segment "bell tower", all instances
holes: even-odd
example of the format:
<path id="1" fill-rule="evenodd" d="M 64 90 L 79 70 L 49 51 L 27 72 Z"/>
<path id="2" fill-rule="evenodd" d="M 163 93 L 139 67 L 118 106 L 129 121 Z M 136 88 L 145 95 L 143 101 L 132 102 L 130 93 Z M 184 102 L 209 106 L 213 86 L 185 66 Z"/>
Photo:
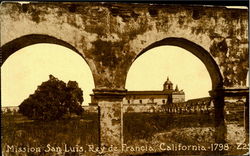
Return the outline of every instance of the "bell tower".
<path id="1" fill-rule="evenodd" d="M 163 87 L 163 91 L 173 91 L 173 84 L 169 79 L 169 77 L 167 77 L 167 79 L 164 84 Z"/>

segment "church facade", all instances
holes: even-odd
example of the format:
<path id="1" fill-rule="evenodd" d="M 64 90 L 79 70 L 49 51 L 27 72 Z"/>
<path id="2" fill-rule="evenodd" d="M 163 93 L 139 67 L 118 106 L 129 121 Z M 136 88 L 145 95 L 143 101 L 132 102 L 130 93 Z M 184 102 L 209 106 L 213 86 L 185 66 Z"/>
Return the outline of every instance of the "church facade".
<path id="1" fill-rule="evenodd" d="M 125 96 L 123 100 L 123 112 L 159 112 L 163 111 L 162 107 L 169 104 L 185 102 L 185 94 L 183 90 L 179 90 L 177 84 L 174 90 L 173 85 L 173 83 L 167 77 L 167 79 L 163 85 L 163 90 L 155 91 L 128 91 Z"/>

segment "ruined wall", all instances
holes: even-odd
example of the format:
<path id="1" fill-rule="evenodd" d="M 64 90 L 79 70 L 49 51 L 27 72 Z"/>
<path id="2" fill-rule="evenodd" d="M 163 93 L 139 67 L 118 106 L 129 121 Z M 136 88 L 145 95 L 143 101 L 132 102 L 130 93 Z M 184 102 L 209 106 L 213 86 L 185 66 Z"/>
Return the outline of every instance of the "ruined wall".
<path id="1" fill-rule="evenodd" d="M 228 9 L 224 7 L 179 6 L 167 5 L 101 3 L 33 3 L 29 4 L 9 3 L 1 3 L 1 47 L 17 38 L 31 34 L 42 34 L 51 36 L 70 44 L 83 56 L 89 65 L 93 74 L 96 87 L 96 89 L 115 89 L 122 90 L 125 86 L 126 76 L 130 66 L 137 56 L 140 55 L 142 50 L 155 42 L 169 37 L 184 38 L 204 48 L 212 57 L 218 65 L 224 81 L 224 87 L 229 88 L 235 88 L 244 87 L 246 83 L 246 77 L 248 69 L 248 10 L 244 9 Z M 4 53 L 9 53 L 5 50 Z"/>

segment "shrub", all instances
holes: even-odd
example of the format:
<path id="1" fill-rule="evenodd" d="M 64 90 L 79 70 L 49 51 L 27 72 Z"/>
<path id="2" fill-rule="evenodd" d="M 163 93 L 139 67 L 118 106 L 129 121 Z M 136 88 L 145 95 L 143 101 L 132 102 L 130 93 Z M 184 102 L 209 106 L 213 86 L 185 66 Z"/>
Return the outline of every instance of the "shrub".
<path id="1" fill-rule="evenodd" d="M 64 114 L 71 113 L 76 113 L 77 115 L 81 115 L 84 111 L 82 107 L 81 108 L 81 104 L 83 101 L 83 91 L 78 87 L 78 83 L 75 81 L 69 81 L 67 84 L 51 75 L 50 75 L 48 81 L 44 82 L 39 86 L 38 87 L 34 94 L 31 95 L 26 99 L 19 105 L 19 112 L 21 113 L 29 118 L 37 120 L 54 120 L 62 118 Z"/>

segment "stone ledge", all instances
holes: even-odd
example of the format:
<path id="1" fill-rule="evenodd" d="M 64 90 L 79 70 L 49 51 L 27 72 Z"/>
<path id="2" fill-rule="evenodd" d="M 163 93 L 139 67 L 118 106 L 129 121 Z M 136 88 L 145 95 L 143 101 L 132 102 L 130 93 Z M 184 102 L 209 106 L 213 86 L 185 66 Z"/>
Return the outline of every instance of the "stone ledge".
<path id="1" fill-rule="evenodd" d="M 103 100 L 114 101 L 119 100 L 119 101 L 123 99 L 125 97 L 127 90 L 123 89 L 125 90 L 109 89 L 93 89 L 93 93 L 94 93 L 93 95 L 96 100 Z"/>
<path id="2" fill-rule="evenodd" d="M 228 89 L 224 88 L 218 89 L 209 91 L 209 93 L 211 97 L 222 96 L 230 96 L 228 97 L 237 96 L 248 96 L 249 94 L 249 88 L 247 87 L 245 88 L 226 88 Z"/>

